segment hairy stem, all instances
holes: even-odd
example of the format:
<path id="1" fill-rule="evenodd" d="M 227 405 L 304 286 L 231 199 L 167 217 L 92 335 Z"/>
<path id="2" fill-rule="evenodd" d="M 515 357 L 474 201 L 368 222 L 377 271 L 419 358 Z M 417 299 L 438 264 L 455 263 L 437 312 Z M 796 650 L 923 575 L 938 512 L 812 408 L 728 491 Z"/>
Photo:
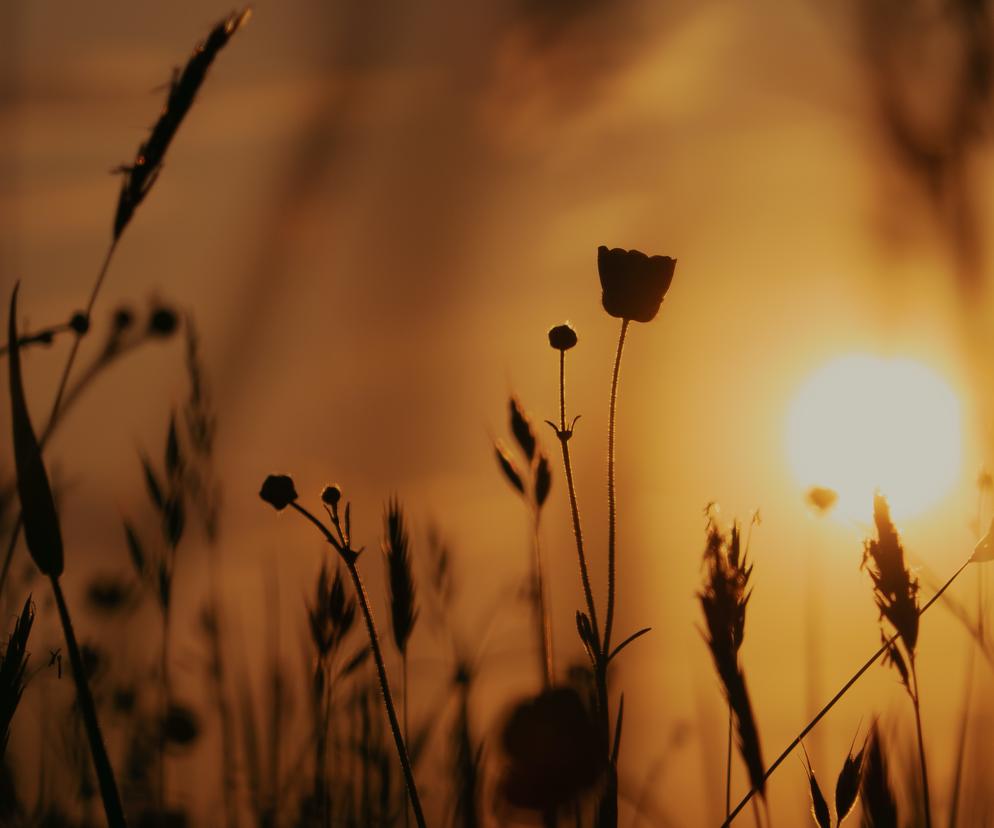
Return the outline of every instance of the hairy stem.
<path id="1" fill-rule="evenodd" d="M 610 397 L 608 443 L 608 585 L 606 619 L 602 647 L 605 656 L 609 653 L 614 611 L 616 584 L 616 522 L 615 463 L 615 444 L 617 395 L 623 349 L 630 320 L 624 318 L 622 322 L 614 365 Z"/>
<path id="2" fill-rule="evenodd" d="M 73 628 L 69 611 L 57 576 L 51 576 L 50 579 L 62 626 L 77 692 L 77 701 L 87 735 L 93 762 L 100 789 L 107 821 L 109 828 L 126 828 L 127 824 L 113 772 L 106 750 L 96 713 L 96 709 L 86 675 L 80 651 Z"/>
<path id="3" fill-rule="evenodd" d="M 561 444 L 566 482 L 570 505 L 574 536 L 577 549 L 582 586 L 593 633 L 595 648 L 599 646 L 600 636 L 595 603 L 593 597 L 585 554 L 582 528 L 572 468 L 569 444 L 571 433 L 566 430 L 565 381 L 565 351 L 560 351 L 560 370 L 559 374 L 560 400 L 560 427 L 557 433 Z"/>
<path id="4" fill-rule="evenodd" d="M 411 764 L 402 732 L 397 717 L 391 693 L 385 666 L 374 621 L 363 584 L 354 561 L 346 559 L 346 564 L 353 581 L 360 607 L 364 617 L 377 671 L 384 703 L 404 774 L 411 806 L 414 812 L 415 819 L 419 828 L 427 828 L 418 794 Z"/>

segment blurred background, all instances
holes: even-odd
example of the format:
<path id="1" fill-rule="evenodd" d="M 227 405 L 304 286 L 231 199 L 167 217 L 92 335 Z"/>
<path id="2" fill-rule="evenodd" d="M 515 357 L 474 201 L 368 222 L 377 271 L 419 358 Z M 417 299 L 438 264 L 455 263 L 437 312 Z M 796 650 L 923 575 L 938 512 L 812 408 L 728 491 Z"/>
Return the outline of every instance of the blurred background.
<path id="1" fill-rule="evenodd" d="M 595 251 L 600 244 L 677 257 L 676 276 L 657 320 L 631 329 L 622 372 L 618 425 L 619 633 L 654 628 L 618 661 L 613 686 L 626 694 L 620 772 L 623 825 L 719 825 L 723 813 L 725 706 L 699 627 L 705 505 L 717 501 L 723 523 L 761 513 L 749 547 L 755 566 L 743 658 L 766 758 L 771 760 L 880 642 L 869 577 L 859 570 L 869 511 L 817 513 L 804 499 L 820 472 L 802 446 L 832 445 L 834 424 L 875 417 L 884 396 L 872 373 L 831 397 L 837 407 L 791 439 L 790 411 L 806 382 L 832 360 L 853 355 L 913 361 L 937 381 L 881 425 L 910 434 L 898 451 L 909 479 L 944 481 L 896 518 L 927 597 L 969 554 L 992 514 L 978 502 L 978 474 L 992 458 L 991 125 L 994 35 L 989 2 L 655 2 L 576 0 L 391 3 L 258 0 L 250 23 L 220 55 L 167 157 L 162 176 L 121 241 L 93 321 L 104 328 L 114 308 L 163 302 L 194 319 L 217 425 L 216 472 L 223 494 L 219 555 L 228 654 L 260 692 L 273 647 L 290 675 L 286 732 L 305 740 L 308 703 L 292 690 L 307 674 L 305 605 L 326 550 L 303 522 L 273 512 L 256 494 L 267 473 L 292 473 L 302 498 L 316 509 L 323 484 L 344 487 L 378 618 L 387 623 L 380 544 L 383 503 L 395 493 L 407 509 L 418 577 L 433 526 L 452 550 L 459 633 L 481 651 L 471 715 L 492 773 L 498 755 L 498 727 L 513 700 L 538 688 L 528 605 L 519 597 L 529 566 L 530 518 L 495 466 L 492 441 L 507 438 L 507 396 L 518 394 L 553 461 L 553 490 L 541 524 L 558 670 L 582 658 L 572 617 L 582 601 L 557 444 L 541 421 L 558 418 L 558 361 L 545 332 L 569 318 L 580 336 L 568 359 L 569 410 L 582 415 L 571 443 L 598 601 L 605 592 L 607 398 L 618 325 L 601 310 Z M 20 279 L 22 326 L 30 330 L 62 321 L 84 304 L 108 243 L 120 179 L 110 172 L 130 160 L 158 113 L 171 72 L 230 6 L 215 1 L 36 3 L 0 6 L 0 280 L 7 291 Z M 159 462 L 170 415 L 189 395 L 181 336 L 123 359 L 89 388 L 46 452 L 60 486 L 69 600 L 84 612 L 90 579 L 130 570 L 121 519 L 151 522 L 139 454 Z M 992 734 L 991 660 L 974 653 L 965 624 L 940 604 L 923 621 L 919 660 L 936 814 L 948 812 L 968 664 L 977 658 L 966 755 L 964 825 L 991 825 L 994 803 L 978 753 Z M 208 587 L 206 542 L 192 537 L 176 561 L 171 651 L 175 690 L 201 716 L 204 738 L 170 762 L 169 799 L 197 824 L 212 824 L 220 808 L 215 725 L 204 697 L 200 613 Z M 877 714 L 910 744 L 911 708 L 892 670 L 872 669 L 805 744 L 830 789 L 851 742 Z M 41 722 L 72 695 L 69 682 L 44 669 L 33 679 L 11 736 L 23 787 L 71 803 L 74 797 L 38 770 L 40 753 L 61 750 Z M 451 652 L 425 622 L 410 643 L 412 718 L 450 716 Z M 25 353 L 29 401 L 37 419 L 50 404 L 69 341 Z M 768 800 L 775 823 L 801 824 L 808 781 L 793 757 L 771 780 Z M 444 814 L 445 736 L 432 735 L 421 772 L 430 813 Z M 156 663 L 160 632 L 155 613 L 135 613 L 127 626 L 129 658 Z M 39 584 L 32 666 L 41 668 L 60 637 Z M 31 587 L 29 558 L 19 548 L 2 601 L 10 619 Z M 81 615 L 80 637 L 122 653 L 117 620 Z M 952 591 L 976 622 L 977 572 L 969 569 Z M 926 401 L 945 394 L 952 402 L 934 423 Z M 916 770 L 910 749 L 894 773 Z M 736 761 L 733 791 L 749 788 Z"/>

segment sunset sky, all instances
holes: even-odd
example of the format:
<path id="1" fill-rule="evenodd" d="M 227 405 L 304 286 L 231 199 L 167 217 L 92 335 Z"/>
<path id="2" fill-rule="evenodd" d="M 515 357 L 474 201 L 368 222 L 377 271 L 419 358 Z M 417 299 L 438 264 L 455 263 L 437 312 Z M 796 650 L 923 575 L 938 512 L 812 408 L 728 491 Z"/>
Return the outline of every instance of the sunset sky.
<path id="1" fill-rule="evenodd" d="M 468 629 L 494 623 L 478 715 L 485 736 L 515 696 L 536 687 L 526 605 L 512 597 L 528 566 L 528 517 L 495 467 L 491 443 L 506 437 L 506 398 L 519 395 L 553 460 L 553 491 L 542 526 L 559 669 L 580 656 L 572 618 L 581 600 L 558 447 L 541 421 L 558 418 L 557 356 L 546 340 L 547 328 L 569 318 L 580 335 L 567 360 L 569 411 L 582 414 L 572 445 L 598 600 L 604 595 L 606 406 L 618 324 L 601 309 L 595 250 L 602 244 L 676 257 L 676 276 L 656 321 L 631 329 L 622 372 L 618 427 L 620 633 L 653 627 L 620 661 L 615 687 L 626 691 L 621 787 L 635 801 L 646 787 L 664 825 L 719 824 L 723 792 L 724 702 L 698 628 L 704 507 L 717 501 L 722 521 L 763 516 L 751 537 L 754 589 L 742 658 L 769 759 L 805 724 L 803 606 L 812 565 L 822 614 L 821 700 L 826 700 L 879 643 L 868 575 L 859 570 L 869 514 L 814 516 L 790 454 L 788 412 L 803 384 L 834 358 L 908 359 L 940 379 L 954 404 L 934 435 L 961 453 L 941 470 L 947 482 L 921 511 L 897 519 L 926 596 L 968 557 L 975 541 L 976 476 L 992 459 L 990 254 L 981 246 L 967 257 L 947 220 L 947 202 L 931 196 L 890 141 L 854 8 L 795 0 L 753 2 L 423 2 L 258 0 L 250 23 L 218 60 L 169 153 L 160 179 L 122 240 L 94 317 L 99 326 L 119 304 L 159 299 L 191 314 L 198 327 L 219 423 L 219 474 L 224 487 L 225 600 L 250 652 L 266 620 L 262 584 L 277 572 L 287 658 L 298 659 L 302 607 L 324 550 L 307 527 L 260 504 L 258 486 L 270 472 L 288 472 L 315 507 L 322 485 L 338 481 L 353 502 L 355 533 L 369 549 L 360 563 L 384 621 L 379 535 L 384 501 L 396 493 L 410 511 L 417 554 L 435 522 L 456 549 Z M 208 27 L 232 9 L 225 2 L 34 2 L 0 7 L 0 286 L 21 280 L 21 325 L 31 328 L 58 322 L 83 305 L 108 244 L 119 182 L 109 171 L 130 160 L 160 108 L 164 85 Z M 83 400 L 46 454 L 63 491 L 69 595 L 92 573 L 126 566 L 120 517 L 145 515 L 138 450 L 159 457 L 170 411 L 186 394 L 180 341 L 145 349 L 106 375 Z M 939 802 L 945 802 L 957 717 L 968 638 L 950 614 L 938 606 L 924 618 L 919 664 Z M 879 713 L 903 722 L 909 708 L 893 672 L 875 668 L 831 716 L 809 748 L 832 780 L 857 729 Z M 979 239 L 989 236 L 991 145 L 978 138 L 962 162 Z M 25 354 L 28 397 L 37 418 L 50 403 L 67 344 Z M 792 758 L 770 783 L 773 821 L 786 824 L 805 807 L 805 775 Z M 423 628 L 412 643 L 412 670 L 426 712 L 447 655 Z M 194 627 L 204 563 L 190 554 L 179 563 L 181 626 Z M 908 475 L 937 475 L 929 453 L 911 443 Z M 175 774 L 189 801 L 205 803 L 192 763 Z M 971 572 L 956 586 L 964 602 L 976 590 Z M 927 120 L 942 89 L 922 91 Z M 857 382 L 851 408 L 866 404 Z M 736 792 L 748 786 L 736 766 Z"/>

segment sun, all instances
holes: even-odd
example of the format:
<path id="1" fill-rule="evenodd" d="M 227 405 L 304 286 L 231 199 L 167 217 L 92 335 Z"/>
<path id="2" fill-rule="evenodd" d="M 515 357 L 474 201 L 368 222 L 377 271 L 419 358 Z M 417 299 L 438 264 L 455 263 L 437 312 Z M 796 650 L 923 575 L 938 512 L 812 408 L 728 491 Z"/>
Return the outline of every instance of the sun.
<path id="1" fill-rule="evenodd" d="M 938 372 L 919 362 L 905 358 L 887 358 L 856 354 L 835 358 L 820 367 L 801 385 L 787 411 L 786 444 L 788 461 L 796 479 L 803 487 L 822 486 L 836 490 L 839 499 L 834 511 L 842 519 L 869 519 L 875 489 L 887 495 L 895 518 L 917 517 L 938 503 L 953 487 L 962 468 L 962 409 L 954 391 Z"/>

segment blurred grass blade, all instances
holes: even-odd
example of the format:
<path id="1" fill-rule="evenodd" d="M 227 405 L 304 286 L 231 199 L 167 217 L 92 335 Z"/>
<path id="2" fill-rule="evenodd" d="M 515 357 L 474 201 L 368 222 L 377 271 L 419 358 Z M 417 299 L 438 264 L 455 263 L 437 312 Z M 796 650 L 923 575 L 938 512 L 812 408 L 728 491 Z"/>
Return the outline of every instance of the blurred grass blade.
<path id="1" fill-rule="evenodd" d="M 27 643 L 35 615 L 32 599 L 29 595 L 8 639 L 6 648 L 0 657 L 0 762 L 3 759 L 8 741 L 10 726 L 20 700 L 26 681 L 26 671 L 28 658 Z"/>
<path id="2" fill-rule="evenodd" d="M 511 459 L 507 452 L 498 441 L 494 447 L 497 460 L 501 470 L 510 484 L 522 495 L 525 493 L 525 487 L 520 473 Z"/>
<path id="3" fill-rule="evenodd" d="M 25 537 L 30 554 L 43 574 L 57 578 L 63 571 L 63 548 L 59 521 L 47 473 L 42 458 L 41 448 L 30 421 L 23 386 L 16 321 L 18 282 L 11 296 L 8 327 L 9 357 L 9 377 L 17 487 L 21 505 Z"/>
<path id="4" fill-rule="evenodd" d="M 536 439 L 529 420 L 518 400 L 512 396 L 509 402 L 510 426 L 513 436 L 529 461 L 533 461 L 536 448 Z"/>

